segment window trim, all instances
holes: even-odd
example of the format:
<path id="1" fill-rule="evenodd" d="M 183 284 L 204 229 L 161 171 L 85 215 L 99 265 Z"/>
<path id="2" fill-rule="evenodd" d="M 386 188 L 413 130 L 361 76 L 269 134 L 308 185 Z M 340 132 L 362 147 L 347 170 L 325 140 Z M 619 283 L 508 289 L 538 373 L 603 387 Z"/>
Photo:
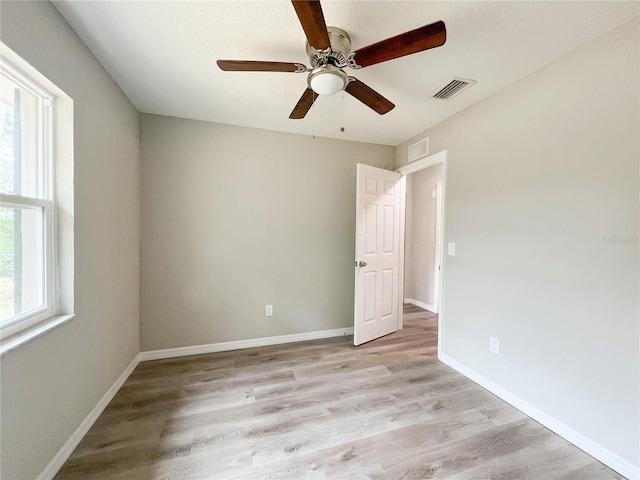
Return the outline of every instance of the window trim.
<path id="1" fill-rule="evenodd" d="M 9 193 L 0 193 L 0 201 L 1 205 L 39 207 L 43 210 L 43 230 L 41 251 L 43 255 L 43 286 L 44 305 L 38 308 L 26 311 L 0 324 L 0 339 L 8 338 L 30 329 L 42 322 L 55 318 L 60 315 L 58 288 L 58 277 L 56 256 L 58 239 L 56 226 L 57 208 L 53 159 L 54 144 L 53 127 L 54 110 L 53 106 L 55 97 L 48 89 L 42 86 L 40 81 L 17 66 L 8 58 L 3 49 L 0 59 L 0 72 L 26 91 L 39 98 L 37 136 L 38 134 L 38 195 L 42 198 L 38 198 Z"/>

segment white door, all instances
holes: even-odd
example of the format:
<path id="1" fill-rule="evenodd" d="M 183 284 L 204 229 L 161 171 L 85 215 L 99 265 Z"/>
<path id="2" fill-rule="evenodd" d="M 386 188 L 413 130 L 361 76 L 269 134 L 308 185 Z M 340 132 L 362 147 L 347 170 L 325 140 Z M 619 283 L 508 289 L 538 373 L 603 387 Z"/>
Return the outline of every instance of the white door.
<path id="1" fill-rule="evenodd" d="M 401 180 L 402 176 L 398 173 L 362 164 L 357 164 L 356 216 L 356 240 L 354 344 L 359 345 L 398 330 L 399 268 L 400 257 L 401 199 Z"/>

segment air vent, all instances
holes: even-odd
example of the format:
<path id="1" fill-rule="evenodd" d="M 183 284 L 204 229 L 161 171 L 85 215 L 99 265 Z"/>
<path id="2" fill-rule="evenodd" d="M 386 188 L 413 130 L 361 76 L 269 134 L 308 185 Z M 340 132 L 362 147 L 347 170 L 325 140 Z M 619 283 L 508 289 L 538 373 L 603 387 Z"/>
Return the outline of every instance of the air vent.
<path id="1" fill-rule="evenodd" d="M 413 144 L 408 147 L 408 162 L 412 162 L 428 155 L 429 153 L 429 138 L 427 137 Z"/>
<path id="2" fill-rule="evenodd" d="M 460 77 L 454 77 L 454 79 L 448 82 L 434 92 L 432 95 L 433 98 L 447 100 L 452 98 L 476 82 L 475 80 L 459 78 Z"/>

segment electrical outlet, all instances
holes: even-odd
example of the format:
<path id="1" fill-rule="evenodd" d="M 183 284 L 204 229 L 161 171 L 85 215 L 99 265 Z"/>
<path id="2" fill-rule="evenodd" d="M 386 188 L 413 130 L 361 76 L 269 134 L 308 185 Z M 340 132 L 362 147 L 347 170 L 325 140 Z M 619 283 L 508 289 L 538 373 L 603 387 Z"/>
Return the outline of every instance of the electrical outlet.
<path id="1" fill-rule="evenodd" d="M 499 355 L 499 339 L 490 336 L 489 347 L 490 352 L 495 353 L 493 354 Z"/>
<path id="2" fill-rule="evenodd" d="M 266 305 L 265 308 L 265 315 L 266 317 L 270 317 L 273 316 L 273 305 Z"/>

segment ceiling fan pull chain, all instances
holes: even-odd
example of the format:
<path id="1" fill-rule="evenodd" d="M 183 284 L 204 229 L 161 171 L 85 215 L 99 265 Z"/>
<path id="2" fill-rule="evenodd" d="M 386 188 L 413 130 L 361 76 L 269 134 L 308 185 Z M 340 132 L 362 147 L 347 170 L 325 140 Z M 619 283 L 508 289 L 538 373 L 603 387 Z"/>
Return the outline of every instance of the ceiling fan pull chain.
<path id="1" fill-rule="evenodd" d="M 341 116 L 342 116 L 341 120 L 341 124 L 340 131 L 343 132 L 345 131 L 344 124 L 344 89 L 341 93 L 342 98 L 341 99 L 341 103 L 342 111 Z"/>
<path id="2" fill-rule="evenodd" d="M 315 103 L 316 93 L 314 92 L 312 93 L 314 101 L 312 105 L 313 112 L 312 113 L 312 139 L 315 140 Z"/>

